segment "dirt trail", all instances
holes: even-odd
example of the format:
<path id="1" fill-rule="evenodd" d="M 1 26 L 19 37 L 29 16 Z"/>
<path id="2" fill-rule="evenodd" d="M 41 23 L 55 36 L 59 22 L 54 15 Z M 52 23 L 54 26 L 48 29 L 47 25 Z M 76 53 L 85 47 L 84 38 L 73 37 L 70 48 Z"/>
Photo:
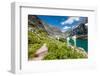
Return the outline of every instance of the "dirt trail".
<path id="1" fill-rule="evenodd" d="M 48 48 L 45 43 L 44 45 L 43 43 L 43 46 L 37 50 L 35 54 L 37 56 L 32 60 L 42 60 L 44 57 L 48 52 Z"/>

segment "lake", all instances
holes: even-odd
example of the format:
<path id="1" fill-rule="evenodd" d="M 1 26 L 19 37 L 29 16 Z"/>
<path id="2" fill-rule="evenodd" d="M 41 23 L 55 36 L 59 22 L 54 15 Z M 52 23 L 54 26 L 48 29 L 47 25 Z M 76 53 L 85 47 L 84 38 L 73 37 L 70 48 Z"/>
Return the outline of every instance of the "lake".
<path id="1" fill-rule="evenodd" d="M 75 39 L 75 40 L 72 38 L 70 38 L 68 42 L 72 45 L 78 47 L 83 48 L 87 53 L 88 51 L 88 39 Z"/>

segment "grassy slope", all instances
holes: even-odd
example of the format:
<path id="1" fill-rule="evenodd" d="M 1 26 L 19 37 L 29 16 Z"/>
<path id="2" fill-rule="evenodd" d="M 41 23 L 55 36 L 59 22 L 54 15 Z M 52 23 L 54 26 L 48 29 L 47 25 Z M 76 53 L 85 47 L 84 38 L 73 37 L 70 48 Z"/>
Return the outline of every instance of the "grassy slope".
<path id="1" fill-rule="evenodd" d="M 38 48 L 39 49 L 45 42 L 47 45 L 48 49 L 48 53 L 44 58 L 44 60 L 48 60 L 59 59 L 72 59 L 81 58 L 85 58 L 87 57 L 83 54 L 85 53 L 80 52 L 82 53 L 75 51 L 77 49 L 74 49 L 67 47 L 67 43 L 65 42 L 63 42 L 63 40 L 60 41 L 53 38 L 48 37 L 47 33 L 42 30 L 37 30 L 33 33 L 34 32 L 28 32 L 28 55 L 29 59 L 34 58 L 34 54 Z"/>

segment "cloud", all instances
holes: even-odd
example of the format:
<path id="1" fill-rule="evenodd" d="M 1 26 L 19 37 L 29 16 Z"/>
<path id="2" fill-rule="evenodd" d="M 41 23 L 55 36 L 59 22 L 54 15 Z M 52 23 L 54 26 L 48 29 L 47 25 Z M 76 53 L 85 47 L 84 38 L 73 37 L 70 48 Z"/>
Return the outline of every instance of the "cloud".
<path id="1" fill-rule="evenodd" d="M 62 24 L 60 25 L 71 24 L 75 21 L 79 21 L 80 19 L 80 17 L 69 17 L 68 19 L 63 22 L 60 23 Z"/>
<path id="2" fill-rule="evenodd" d="M 62 28 L 64 29 L 69 29 L 71 27 L 66 26 L 64 27 Z"/>
<path id="3" fill-rule="evenodd" d="M 71 28 L 72 27 L 65 26 L 62 28 L 62 32 L 64 32 Z"/>

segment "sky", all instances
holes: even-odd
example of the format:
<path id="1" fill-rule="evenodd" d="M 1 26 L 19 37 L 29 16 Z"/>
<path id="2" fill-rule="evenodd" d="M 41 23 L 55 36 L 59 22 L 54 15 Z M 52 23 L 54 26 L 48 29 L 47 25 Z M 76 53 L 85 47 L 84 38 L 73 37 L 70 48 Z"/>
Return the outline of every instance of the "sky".
<path id="1" fill-rule="evenodd" d="M 39 18 L 47 24 L 51 26 L 57 27 L 58 28 L 63 32 L 64 32 L 72 28 L 73 27 L 74 27 L 80 24 L 81 23 L 85 23 L 87 17 L 80 17 L 76 16 L 78 17 L 74 16 L 51 16 L 41 15 L 37 15 Z"/>

